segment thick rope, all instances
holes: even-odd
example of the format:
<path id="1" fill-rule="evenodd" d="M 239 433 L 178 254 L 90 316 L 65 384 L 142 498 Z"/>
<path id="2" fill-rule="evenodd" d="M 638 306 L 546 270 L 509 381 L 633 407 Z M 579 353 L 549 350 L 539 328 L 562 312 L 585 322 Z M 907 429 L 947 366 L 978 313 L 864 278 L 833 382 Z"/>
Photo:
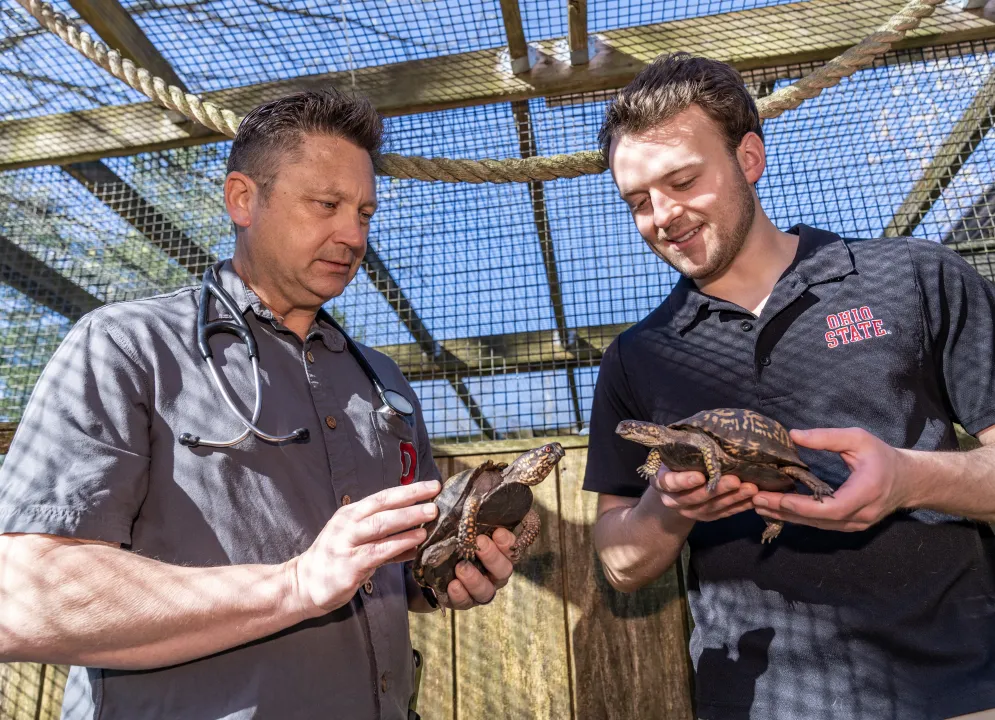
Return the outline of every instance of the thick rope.
<path id="1" fill-rule="evenodd" d="M 241 119 L 233 112 L 166 83 L 89 35 L 43 0 L 17 0 L 40 24 L 100 67 L 157 103 L 228 137 L 234 137 Z M 566 155 L 540 156 L 521 159 L 480 160 L 437 158 L 384 154 L 378 164 L 378 173 L 398 178 L 457 183 L 493 183 L 543 181 L 603 172 L 607 168 L 599 151 L 585 151 Z M 898 13 L 856 45 L 800 80 L 758 101 L 757 106 L 761 119 L 774 118 L 812 98 L 870 64 L 933 12 L 944 0 L 910 0 Z"/>

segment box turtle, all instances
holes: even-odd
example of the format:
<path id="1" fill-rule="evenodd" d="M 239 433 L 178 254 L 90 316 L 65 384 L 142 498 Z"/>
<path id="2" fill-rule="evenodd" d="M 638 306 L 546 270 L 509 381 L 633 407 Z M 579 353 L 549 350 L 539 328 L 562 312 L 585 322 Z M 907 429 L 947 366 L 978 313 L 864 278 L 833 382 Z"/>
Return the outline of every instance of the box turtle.
<path id="1" fill-rule="evenodd" d="M 499 526 L 512 531 L 521 526 L 511 550 L 511 559 L 515 563 L 538 536 L 540 525 L 539 515 L 532 509 L 533 497 L 531 487 L 544 480 L 564 455 L 562 445 L 554 442 L 526 452 L 509 464 L 486 461 L 449 478 L 434 501 L 439 509 L 437 518 L 424 526 L 428 531 L 427 538 L 418 548 L 412 568 L 415 580 L 422 586 L 431 588 L 443 603 L 447 602 L 447 586 L 456 577 L 455 569 L 460 560 L 467 560 L 484 570 L 476 556 L 476 538 L 480 535 L 491 536 Z"/>
<path id="2" fill-rule="evenodd" d="M 706 488 L 714 492 L 722 474 L 731 474 L 766 491 L 791 492 L 796 490 L 795 481 L 800 482 L 811 490 L 816 499 L 833 494 L 833 489 L 813 474 L 800 458 L 787 430 L 777 421 L 751 410 L 723 408 L 700 412 L 688 418 L 667 426 L 635 420 L 626 420 L 619 423 L 615 432 L 623 438 L 651 448 L 646 461 L 638 470 L 645 479 L 652 480 L 662 465 L 672 471 L 700 471 L 707 477 Z M 779 535 L 783 522 L 765 519 L 767 526 L 761 538 L 764 543 Z"/>

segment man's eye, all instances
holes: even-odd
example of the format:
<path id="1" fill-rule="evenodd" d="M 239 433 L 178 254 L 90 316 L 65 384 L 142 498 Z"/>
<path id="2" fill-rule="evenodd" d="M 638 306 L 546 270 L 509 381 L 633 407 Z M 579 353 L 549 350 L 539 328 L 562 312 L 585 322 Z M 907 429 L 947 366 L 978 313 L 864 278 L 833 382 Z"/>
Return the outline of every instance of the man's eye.
<path id="1" fill-rule="evenodd" d="M 630 206 L 632 212 L 634 213 L 640 210 L 646 205 L 647 199 L 644 198 L 634 205 Z"/>
<path id="2" fill-rule="evenodd" d="M 331 202 L 321 201 L 320 204 L 324 209 L 333 210 L 337 207 L 337 202 Z"/>
<path id="3" fill-rule="evenodd" d="M 673 185 L 674 189 L 681 191 L 689 189 L 693 185 L 695 178 L 691 178 L 689 179 Z"/>
<path id="4" fill-rule="evenodd" d="M 363 224 L 368 224 L 372 221 L 373 213 L 360 213 L 362 220 Z"/>

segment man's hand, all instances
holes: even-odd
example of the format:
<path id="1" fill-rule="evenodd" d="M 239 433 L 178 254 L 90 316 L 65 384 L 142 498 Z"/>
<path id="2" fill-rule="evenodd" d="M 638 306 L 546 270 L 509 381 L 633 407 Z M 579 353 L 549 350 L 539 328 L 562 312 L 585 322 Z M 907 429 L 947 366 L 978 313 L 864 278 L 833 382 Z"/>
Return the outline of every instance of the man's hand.
<path id="1" fill-rule="evenodd" d="M 419 526 L 434 519 L 439 511 L 435 504 L 423 502 L 436 496 L 441 488 L 440 482 L 431 481 L 390 488 L 343 507 L 336 511 L 308 550 L 287 564 L 292 586 L 304 613 L 309 616 L 320 616 L 346 604 L 380 566 L 393 562 L 402 562 L 413 558 L 416 547 L 426 539 L 427 531 Z"/>
<path id="2" fill-rule="evenodd" d="M 722 475 L 714 492 L 709 492 L 705 487 L 705 476 L 698 471 L 675 472 L 661 468 L 652 486 L 659 492 L 663 505 L 686 519 L 696 521 L 712 521 L 754 508 L 753 497 L 759 492 L 755 484 L 742 482 L 734 475 Z"/>
<path id="3" fill-rule="evenodd" d="M 513 565 L 510 558 L 511 548 L 516 539 L 513 533 L 503 528 L 499 528 L 494 533 L 492 539 L 482 535 L 477 537 L 477 557 L 483 565 L 486 573 L 482 573 L 471 563 L 463 561 L 458 564 L 456 569 L 457 579 L 453 580 L 447 588 L 450 607 L 459 610 L 466 610 L 478 605 L 488 604 L 495 597 L 497 590 L 505 586 L 513 572 Z"/>
<path id="4" fill-rule="evenodd" d="M 811 496 L 760 491 L 753 499 L 757 512 L 764 517 L 831 530 L 850 531 L 865 530 L 907 503 L 912 493 L 908 486 L 911 473 L 905 472 L 905 455 L 863 429 L 862 428 L 791 430 L 791 437 L 800 446 L 818 450 L 827 450 L 839 453 L 850 469 L 850 476 L 831 497 L 824 497 L 820 503 Z"/>

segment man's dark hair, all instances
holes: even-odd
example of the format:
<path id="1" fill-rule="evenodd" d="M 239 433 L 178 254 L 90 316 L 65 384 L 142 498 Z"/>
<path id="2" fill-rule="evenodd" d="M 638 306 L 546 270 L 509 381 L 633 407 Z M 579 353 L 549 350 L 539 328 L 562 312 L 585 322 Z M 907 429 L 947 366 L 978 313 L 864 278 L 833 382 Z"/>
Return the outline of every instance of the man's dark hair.
<path id="1" fill-rule="evenodd" d="M 760 118 L 754 100 L 745 87 L 741 76 L 733 67 L 719 61 L 680 52 L 661 56 L 643 70 L 611 100 L 599 134 L 599 146 L 607 163 L 611 141 L 621 135 L 642 133 L 664 122 L 693 105 L 697 105 L 722 129 L 730 151 L 734 151 L 748 132 L 754 132 L 763 140 Z"/>
<path id="2" fill-rule="evenodd" d="M 296 152 L 305 134 L 325 134 L 343 138 L 366 150 L 375 164 L 379 157 L 384 133 L 382 118 L 367 98 L 351 96 L 334 89 L 301 91 L 257 106 L 246 115 L 239 126 L 228 158 L 227 172 L 239 171 L 253 179 L 266 194 L 276 174 L 282 156 Z"/>

